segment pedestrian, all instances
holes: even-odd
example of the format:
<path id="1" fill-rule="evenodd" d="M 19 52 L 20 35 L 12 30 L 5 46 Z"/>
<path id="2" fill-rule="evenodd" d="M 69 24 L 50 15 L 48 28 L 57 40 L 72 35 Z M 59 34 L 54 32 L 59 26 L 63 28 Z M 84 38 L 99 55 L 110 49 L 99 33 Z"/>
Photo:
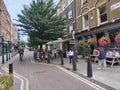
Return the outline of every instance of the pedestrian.
<path id="1" fill-rule="evenodd" d="M 70 49 L 69 53 L 68 51 L 69 55 L 70 63 L 73 63 L 74 57 L 74 53 L 73 49 Z"/>
<path id="2" fill-rule="evenodd" d="M 99 61 L 98 59 L 99 68 L 97 69 L 106 69 L 106 52 L 102 46 L 100 49 Z"/>

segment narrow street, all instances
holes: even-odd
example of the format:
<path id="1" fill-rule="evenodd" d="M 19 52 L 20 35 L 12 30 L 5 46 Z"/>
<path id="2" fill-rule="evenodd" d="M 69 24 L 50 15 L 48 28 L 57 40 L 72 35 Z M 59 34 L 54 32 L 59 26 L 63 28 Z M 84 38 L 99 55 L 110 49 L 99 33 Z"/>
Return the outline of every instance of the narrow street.
<path id="1" fill-rule="evenodd" d="M 98 88 L 97 88 L 93 85 L 89 83 L 85 83 L 81 81 L 80 80 L 79 78 L 75 78 L 74 75 L 66 73 L 67 71 L 66 69 L 65 72 L 63 68 L 63 70 L 58 68 L 57 67 L 57 66 L 51 64 L 39 63 L 34 63 L 36 62 L 32 61 L 33 59 L 32 55 L 33 53 L 29 51 L 26 50 L 24 56 L 23 62 L 21 62 L 19 61 L 19 57 L 18 55 L 16 56 L 14 61 L 13 63 L 13 67 L 15 74 L 14 72 L 14 76 L 19 77 L 18 79 L 20 79 L 20 82 L 17 82 L 15 83 L 19 83 L 20 86 L 17 87 L 21 88 L 20 90 L 94 90 L 98 89 L 99 90 L 103 90 Z M 18 85 L 19 84 L 14 84 L 14 85 Z M 15 87 L 17 86 L 13 86 Z M 20 89 L 16 89 L 18 90 Z"/>

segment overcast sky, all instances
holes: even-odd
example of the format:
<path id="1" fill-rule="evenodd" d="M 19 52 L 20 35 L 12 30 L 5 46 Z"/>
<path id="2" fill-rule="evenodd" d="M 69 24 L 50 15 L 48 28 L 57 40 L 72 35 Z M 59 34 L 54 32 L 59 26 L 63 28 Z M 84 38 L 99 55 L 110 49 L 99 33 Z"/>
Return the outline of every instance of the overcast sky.
<path id="1" fill-rule="evenodd" d="M 28 5 L 33 1 L 31 0 L 3 0 L 7 8 L 7 9 L 11 16 L 11 19 L 14 23 L 13 19 L 17 19 L 17 14 L 20 14 L 22 9 L 23 9 L 23 5 Z M 55 0 L 53 1 L 57 4 L 59 1 L 60 0 Z M 24 36 L 25 37 L 21 39 L 25 40 L 28 39 Z"/>

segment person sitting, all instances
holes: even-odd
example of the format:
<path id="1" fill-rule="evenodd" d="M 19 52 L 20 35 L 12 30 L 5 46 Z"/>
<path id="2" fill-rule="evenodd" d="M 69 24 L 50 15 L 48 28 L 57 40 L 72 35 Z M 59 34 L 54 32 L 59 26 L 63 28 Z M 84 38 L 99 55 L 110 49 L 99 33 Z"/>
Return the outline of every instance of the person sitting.
<path id="1" fill-rule="evenodd" d="M 109 49 L 108 48 L 106 55 L 106 57 L 111 57 L 112 55 L 112 51 Z"/>
<path id="2" fill-rule="evenodd" d="M 120 58 L 120 55 L 118 51 L 114 50 L 112 52 L 112 56 Z"/>
<path id="3" fill-rule="evenodd" d="M 93 52 L 94 57 L 95 56 L 99 56 L 100 53 L 98 49 L 94 49 Z"/>
<path id="4" fill-rule="evenodd" d="M 94 57 L 95 55 L 94 64 L 98 59 L 99 54 L 100 56 L 100 51 L 99 50 L 94 48 L 93 53 Z"/>

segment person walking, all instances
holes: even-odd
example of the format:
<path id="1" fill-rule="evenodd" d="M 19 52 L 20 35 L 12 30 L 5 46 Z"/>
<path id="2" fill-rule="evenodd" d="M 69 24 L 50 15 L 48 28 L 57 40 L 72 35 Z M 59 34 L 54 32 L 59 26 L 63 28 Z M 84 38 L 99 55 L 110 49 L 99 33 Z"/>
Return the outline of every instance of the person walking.
<path id="1" fill-rule="evenodd" d="M 69 53 L 68 51 L 69 55 L 70 63 L 73 63 L 74 57 L 74 53 L 73 49 L 70 49 Z"/>
<path id="2" fill-rule="evenodd" d="M 18 51 L 20 57 L 20 61 L 22 61 L 24 53 L 24 49 L 25 48 L 21 47 L 20 48 Z"/>
<path id="3" fill-rule="evenodd" d="M 99 71 L 101 69 L 106 69 L 106 52 L 102 46 L 100 49 L 99 61 L 98 59 L 99 69 L 98 67 Z"/>

